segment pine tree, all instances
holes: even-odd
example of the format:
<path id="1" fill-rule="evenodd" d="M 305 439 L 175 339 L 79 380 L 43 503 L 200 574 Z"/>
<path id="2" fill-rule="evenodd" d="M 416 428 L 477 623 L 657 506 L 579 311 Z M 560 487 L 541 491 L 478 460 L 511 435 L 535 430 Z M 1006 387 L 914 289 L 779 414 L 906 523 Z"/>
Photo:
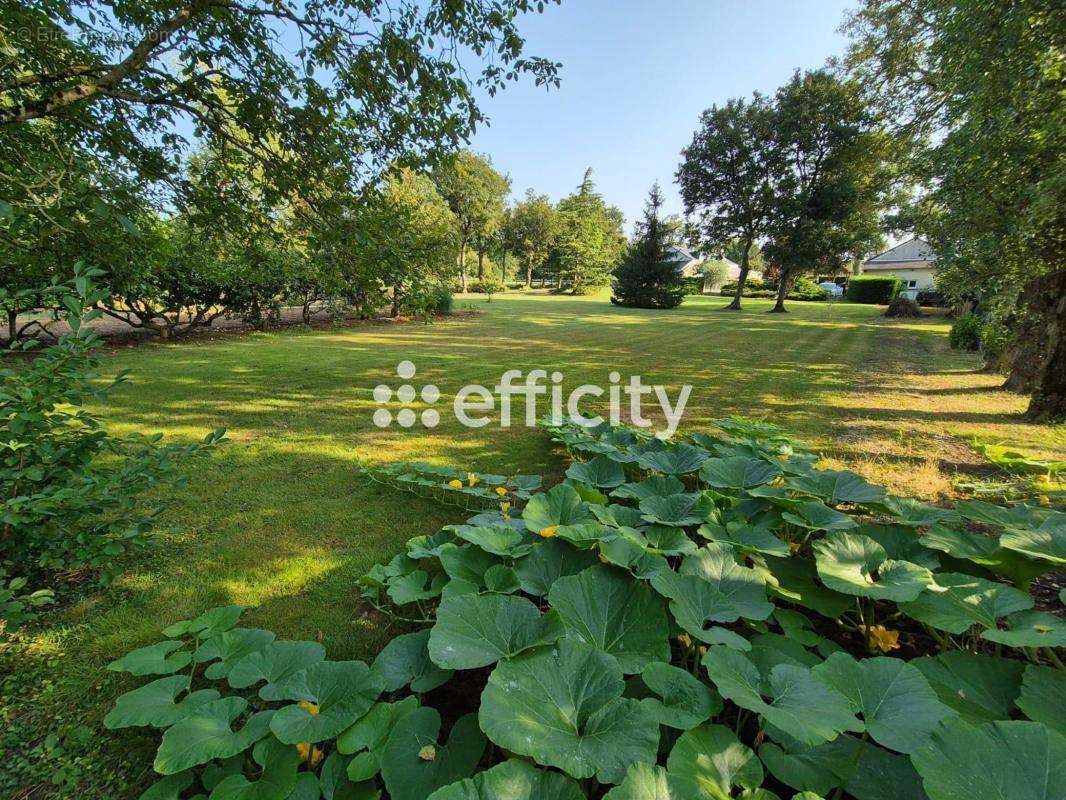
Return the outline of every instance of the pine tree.
<path id="1" fill-rule="evenodd" d="M 631 244 L 625 258 L 615 271 L 614 276 L 612 303 L 630 307 L 667 309 L 676 307 L 682 302 L 684 295 L 683 277 L 675 261 L 669 260 L 669 249 L 674 242 L 672 229 L 664 223 L 661 213 L 664 198 L 657 182 L 650 191 L 643 218 L 637 227 L 637 237 Z"/>

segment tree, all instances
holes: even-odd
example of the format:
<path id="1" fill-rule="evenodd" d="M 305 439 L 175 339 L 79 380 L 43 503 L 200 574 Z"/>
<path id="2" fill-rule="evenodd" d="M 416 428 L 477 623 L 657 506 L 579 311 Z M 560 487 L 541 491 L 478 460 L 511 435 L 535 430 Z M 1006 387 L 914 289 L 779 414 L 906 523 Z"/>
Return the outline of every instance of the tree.
<path id="1" fill-rule="evenodd" d="M 761 272 L 764 267 L 764 262 L 761 247 L 759 242 L 752 242 L 747 249 L 747 254 L 749 270 Z M 743 242 L 736 240 L 732 240 L 726 244 L 722 251 L 722 255 L 738 264 L 742 263 L 745 253 Z"/>
<path id="2" fill-rule="evenodd" d="M 873 121 L 855 83 L 841 80 L 826 69 L 797 74 L 777 92 L 774 108 L 775 136 L 780 151 L 772 211 L 767 228 L 768 242 L 762 252 L 779 273 L 777 297 L 772 313 L 785 313 L 784 301 L 795 278 L 806 271 L 832 275 L 844 270 L 852 254 L 867 243 L 872 231 L 876 233 L 887 189 L 888 172 L 883 168 L 885 150 L 883 136 L 873 128 Z"/>
<path id="3" fill-rule="evenodd" d="M 558 223 L 556 210 L 546 195 L 536 195 L 532 190 L 528 190 L 525 199 L 514 206 L 507 216 L 502 231 L 505 248 L 517 258 L 522 269 L 524 269 L 526 286 L 531 288 L 534 271 L 541 268 L 555 245 Z"/>
<path id="4" fill-rule="evenodd" d="M 467 287 L 466 252 L 469 244 L 474 243 L 478 251 L 479 279 L 483 277 L 483 255 L 502 218 L 510 185 L 509 178 L 496 171 L 488 158 L 463 149 L 448 158 L 433 172 L 438 190 L 447 202 L 457 221 L 459 238 L 458 264 L 461 287 L 465 293 Z"/>
<path id="5" fill-rule="evenodd" d="M 636 238 L 630 245 L 625 258 L 614 272 L 612 303 L 630 307 L 663 309 L 676 308 L 684 298 L 683 278 L 676 262 L 669 259 L 669 248 L 677 242 L 678 226 L 669 224 L 662 218 L 661 211 L 664 202 L 660 186 L 656 182 L 649 193 L 642 221 L 637 224 Z"/>
<path id="6" fill-rule="evenodd" d="M 625 251 L 626 241 L 623 231 L 624 217 L 619 209 L 607 205 L 595 190 L 590 167 L 576 192 L 560 201 L 557 208 L 559 225 L 555 248 L 552 255 L 562 283 L 566 283 L 574 294 L 589 293 L 608 284 L 612 272 Z"/>
<path id="7" fill-rule="evenodd" d="M 917 231 L 929 239 L 938 257 L 938 288 L 956 299 L 979 297 L 984 311 L 1009 331 L 1007 388 L 1030 393 L 1029 418 L 1040 422 L 1066 419 L 1066 220 L 1066 187 L 1061 166 L 1066 160 L 1066 105 L 1063 101 L 1061 3 L 1047 0 L 865 0 L 847 25 L 854 40 L 847 62 L 887 119 L 909 156 L 905 166 L 922 191 L 910 214 Z"/>
<path id="8" fill-rule="evenodd" d="M 734 245 L 739 251 L 740 272 L 735 296 L 726 309 L 740 310 L 745 285 L 751 265 L 750 255 L 755 244 L 764 234 L 770 221 L 774 198 L 774 179 L 779 170 L 780 151 L 774 138 L 773 110 L 766 98 L 756 93 L 751 100 L 734 99 L 721 106 L 713 106 L 701 115 L 700 126 L 694 135 L 691 144 L 682 151 L 682 162 L 676 175 L 687 215 L 696 215 L 694 226 L 703 242 L 701 249 L 720 252 L 728 245 Z"/>

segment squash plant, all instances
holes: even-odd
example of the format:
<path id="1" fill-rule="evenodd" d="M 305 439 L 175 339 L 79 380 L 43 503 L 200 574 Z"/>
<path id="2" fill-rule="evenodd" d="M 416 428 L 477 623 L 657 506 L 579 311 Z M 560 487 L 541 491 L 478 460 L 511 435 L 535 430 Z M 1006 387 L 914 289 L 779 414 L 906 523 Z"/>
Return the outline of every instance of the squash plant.
<path id="1" fill-rule="evenodd" d="M 161 777 L 144 798 L 208 797 L 212 800 L 303 800 L 388 797 L 392 800 L 768 800 L 793 798 L 1043 800 L 1066 797 L 1066 627 L 1060 609 L 1038 609 L 1027 588 L 1033 579 L 1066 563 L 1066 513 L 1038 506 L 965 502 L 950 510 L 892 496 L 853 472 L 816 469 L 816 458 L 773 426 L 735 419 L 719 421 L 719 431 L 670 444 L 624 428 L 547 424 L 548 432 L 574 456 L 564 481 L 543 492 L 537 482 L 403 465 L 384 470 L 379 479 L 497 506 L 408 542 L 402 553 L 359 579 L 364 598 L 415 627 L 391 641 L 373 663 L 328 661 L 320 643 L 277 641 L 269 631 L 238 627 L 239 607 L 220 608 L 163 630 L 168 640 L 133 652 L 110 666 L 152 680 L 122 696 L 104 722 L 108 727 L 149 726 L 164 731 L 154 765 Z"/>

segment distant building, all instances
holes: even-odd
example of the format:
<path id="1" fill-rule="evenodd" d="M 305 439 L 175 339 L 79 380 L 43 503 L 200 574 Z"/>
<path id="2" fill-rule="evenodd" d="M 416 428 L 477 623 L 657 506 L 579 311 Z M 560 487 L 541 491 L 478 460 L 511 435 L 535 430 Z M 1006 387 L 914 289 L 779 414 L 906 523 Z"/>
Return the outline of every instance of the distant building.
<path id="1" fill-rule="evenodd" d="M 880 274 L 892 274 L 903 282 L 903 291 L 910 290 L 915 293 L 934 288 L 936 272 L 936 259 L 931 246 L 927 241 L 916 237 L 867 260 L 862 264 L 862 273 Z"/>
<path id="2" fill-rule="evenodd" d="M 677 264 L 677 268 L 685 278 L 704 277 L 703 294 L 709 294 L 718 291 L 723 283 L 733 282 L 739 279 L 740 267 L 737 263 L 723 256 L 719 258 L 712 258 L 700 253 L 694 253 L 683 247 L 675 246 L 670 248 L 670 260 Z M 719 280 L 718 274 L 709 274 L 705 272 L 706 268 L 715 263 L 724 264 L 724 281 Z M 749 270 L 749 279 L 761 279 L 762 273 L 756 270 Z"/>

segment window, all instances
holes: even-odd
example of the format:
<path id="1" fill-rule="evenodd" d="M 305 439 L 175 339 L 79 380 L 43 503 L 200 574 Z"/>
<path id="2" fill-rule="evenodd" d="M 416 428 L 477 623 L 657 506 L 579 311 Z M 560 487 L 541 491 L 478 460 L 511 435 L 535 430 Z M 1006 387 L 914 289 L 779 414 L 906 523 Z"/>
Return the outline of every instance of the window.
<path id="1" fill-rule="evenodd" d="M 917 288 L 917 281 L 913 279 L 909 280 L 908 279 L 907 286 L 908 289 L 912 289 Z"/>

